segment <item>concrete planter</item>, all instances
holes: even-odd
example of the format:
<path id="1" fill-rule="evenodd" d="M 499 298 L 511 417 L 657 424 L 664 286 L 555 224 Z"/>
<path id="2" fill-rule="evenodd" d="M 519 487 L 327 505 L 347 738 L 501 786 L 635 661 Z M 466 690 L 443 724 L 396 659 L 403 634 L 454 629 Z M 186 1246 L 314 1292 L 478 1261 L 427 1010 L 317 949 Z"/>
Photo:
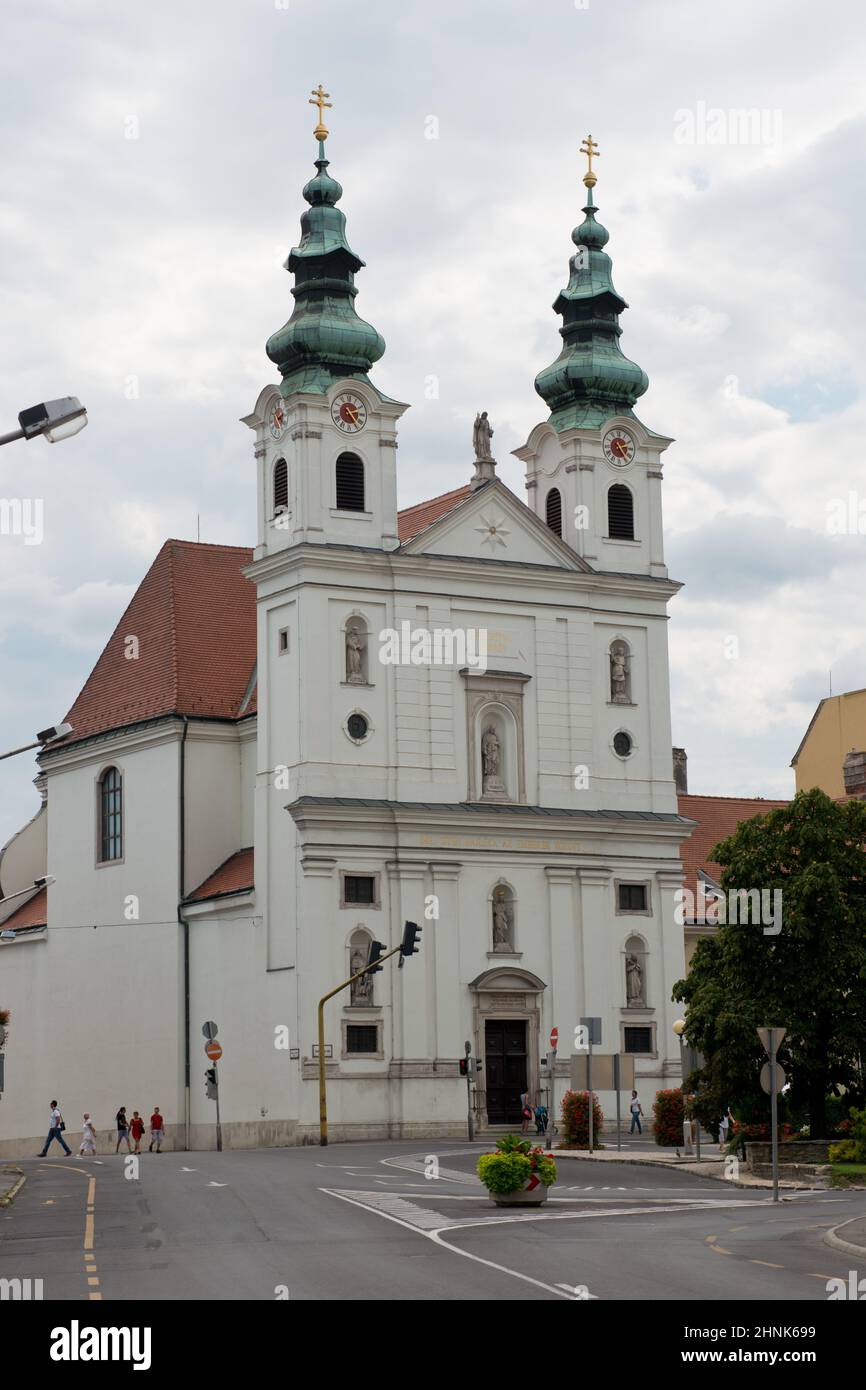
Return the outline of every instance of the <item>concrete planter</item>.
<path id="1" fill-rule="evenodd" d="M 548 1195 L 548 1188 L 540 1181 L 534 1189 L 529 1190 L 528 1185 L 508 1193 L 490 1193 L 490 1199 L 496 1206 L 521 1206 L 525 1207 L 538 1206 L 546 1202 Z"/>
<path id="2" fill-rule="evenodd" d="M 778 1147 L 778 1156 L 780 1168 L 790 1165 L 807 1165 L 826 1164 L 829 1160 L 828 1150 L 831 1143 L 839 1142 L 836 1140 L 802 1140 L 780 1143 Z M 755 1171 L 755 1165 L 763 1166 L 771 1164 L 771 1145 L 767 1142 L 757 1142 L 747 1141 L 746 1146 L 747 1165 L 751 1171 Z"/>

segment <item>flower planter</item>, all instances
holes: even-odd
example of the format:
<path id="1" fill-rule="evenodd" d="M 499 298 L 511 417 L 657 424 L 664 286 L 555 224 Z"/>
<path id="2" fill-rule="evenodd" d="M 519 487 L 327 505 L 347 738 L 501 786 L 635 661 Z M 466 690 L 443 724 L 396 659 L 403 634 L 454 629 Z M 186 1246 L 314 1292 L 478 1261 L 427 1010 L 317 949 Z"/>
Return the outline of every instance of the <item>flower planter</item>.
<path id="1" fill-rule="evenodd" d="M 497 1206 L 510 1206 L 533 1207 L 538 1206 L 546 1202 L 548 1197 L 548 1188 L 539 1181 L 534 1188 L 530 1190 L 529 1185 L 508 1193 L 490 1193 L 490 1200 Z"/>

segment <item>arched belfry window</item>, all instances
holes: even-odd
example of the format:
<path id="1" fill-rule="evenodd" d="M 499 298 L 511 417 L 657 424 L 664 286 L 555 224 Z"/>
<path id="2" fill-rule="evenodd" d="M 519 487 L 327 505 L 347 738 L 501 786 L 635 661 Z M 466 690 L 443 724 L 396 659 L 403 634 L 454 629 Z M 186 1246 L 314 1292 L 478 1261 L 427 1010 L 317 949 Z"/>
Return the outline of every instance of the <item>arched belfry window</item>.
<path id="1" fill-rule="evenodd" d="M 110 767 L 103 772 L 99 782 L 98 793 L 99 839 L 98 849 L 100 862 L 105 863 L 121 859 L 123 855 L 122 796 L 122 777 L 117 767 Z"/>
<path id="2" fill-rule="evenodd" d="M 618 483 L 611 486 L 608 491 L 608 538 L 635 540 L 634 521 L 634 502 L 631 490 L 623 484 Z"/>
<path id="3" fill-rule="evenodd" d="M 364 464 L 356 454 L 346 452 L 340 455 L 336 461 L 336 509 L 341 510 L 365 511 Z"/>
<path id="4" fill-rule="evenodd" d="M 287 463 L 284 458 L 279 458 L 275 465 L 273 475 L 273 514 L 277 514 L 288 509 L 288 474 Z"/>
<path id="5" fill-rule="evenodd" d="M 547 526 L 561 538 L 562 534 L 562 501 L 559 489 L 553 487 L 547 494 L 545 504 L 545 517 Z"/>

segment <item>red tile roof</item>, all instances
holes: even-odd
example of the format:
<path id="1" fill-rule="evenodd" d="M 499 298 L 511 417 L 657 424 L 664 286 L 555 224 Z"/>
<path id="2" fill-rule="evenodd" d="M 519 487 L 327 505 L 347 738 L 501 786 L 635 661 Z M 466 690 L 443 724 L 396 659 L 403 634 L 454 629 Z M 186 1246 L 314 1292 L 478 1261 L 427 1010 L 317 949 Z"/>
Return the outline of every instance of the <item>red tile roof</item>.
<path id="1" fill-rule="evenodd" d="M 38 891 L 9 917 L 0 923 L 0 930 L 19 929 L 27 927 L 47 926 L 47 888 L 43 888 Z"/>
<path id="2" fill-rule="evenodd" d="M 721 866 L 710 858 L 713 849 L 734 832 L 741 822 L 789 804 L 788 800 L 769 800 L 761 798 L 733 798 L 686 794 L 678 796 L 679 814 L 698 823 L 691 835 L 682 843 L 681 854 L 684 870 L 684 887 L 696 894 L 698 870 L 702 870 L 718 884 L 722 871 Z"/>
<path id="3" fill-rule="evenodd" d="M 240 572 L 252 559 L 251 549 L 171 540 L 165 542 L 139 587 L 66 718 L 75 731 L 67 743 L 98 733 L 170 713 L 233 719 L 238 715 L 256 660 L 256 587 Z M 128 638 L 138 639 L 137 658 L 127 657 Z"/>
<path id="4" fill-rule="evenodd" d="M 468 484 L 459 488 L 398 512 L 398 532 L 400 542 L 404 544 L 457 506 L 472 491 Z"/>
<path id="5" fill-rule="evenodd" d="M 240 850 L 231 856 L 193 892 L 188 895 L 187 901 L 200 901 L 228 894 L 248 890 L 254 888 L 254 848 L 246 848 Z"/>

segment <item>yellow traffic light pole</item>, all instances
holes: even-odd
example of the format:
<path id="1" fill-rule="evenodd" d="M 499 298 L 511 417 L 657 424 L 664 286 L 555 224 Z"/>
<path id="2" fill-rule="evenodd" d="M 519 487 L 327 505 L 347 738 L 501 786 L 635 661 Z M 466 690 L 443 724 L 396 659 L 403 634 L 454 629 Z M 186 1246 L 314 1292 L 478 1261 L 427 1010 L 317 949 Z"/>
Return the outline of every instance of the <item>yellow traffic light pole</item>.
<path id="1" fill-rule="evenodd" d="M 384 961 L 402 951 L 402 943 L 379 957 L 377 961 L 367 965 L 348 979 L 337 986 L 320 999 L 318 1006 L 319 1097 L 320 1113 L 320 1146 L 328 1146 L 328 1136 L 325 1057 L 325 1038 L 324 1007 L 326 1002 L 369 972 L 378 969 Z"/>

